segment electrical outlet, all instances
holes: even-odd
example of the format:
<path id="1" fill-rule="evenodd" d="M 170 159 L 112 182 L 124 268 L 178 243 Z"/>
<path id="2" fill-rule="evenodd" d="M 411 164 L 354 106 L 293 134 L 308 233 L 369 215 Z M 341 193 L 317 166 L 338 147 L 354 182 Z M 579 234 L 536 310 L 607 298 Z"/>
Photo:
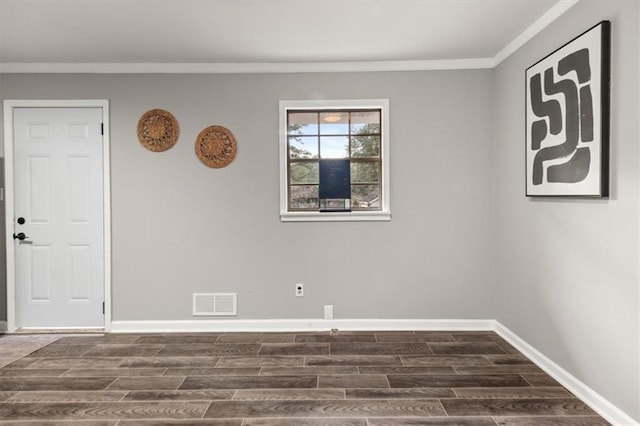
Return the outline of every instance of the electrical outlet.
<path id="1" fill-rule="evenodd" d="M 297 283 L 295 286 L 295 293 L 296 297 L 303 297 L 304 295 L 304 284 L 300 283 Z"/>
<path id="2" fill-rule="evenodd" d="M 324 305 L 324 319 L 327 320 L 332 320 L 333 318 L 333 305 Z"/>

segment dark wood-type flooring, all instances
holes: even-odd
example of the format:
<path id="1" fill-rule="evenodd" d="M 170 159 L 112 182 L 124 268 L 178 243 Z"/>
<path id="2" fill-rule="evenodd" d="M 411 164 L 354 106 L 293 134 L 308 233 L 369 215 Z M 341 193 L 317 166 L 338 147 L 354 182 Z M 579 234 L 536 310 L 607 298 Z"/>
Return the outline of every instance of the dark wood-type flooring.
<path id="1" fill-rule="evenodd" d="M 313 333 L 128 334 L 41 336 L 0 335 L 0 357 L 10 353 L 17 359 L 0 368 L 0 423 L 5 424 L 30 424 L 135 425 L 301 426 L 516 425 L 603 425 L 607 422 L 493 332 L 329 332 Z"/>

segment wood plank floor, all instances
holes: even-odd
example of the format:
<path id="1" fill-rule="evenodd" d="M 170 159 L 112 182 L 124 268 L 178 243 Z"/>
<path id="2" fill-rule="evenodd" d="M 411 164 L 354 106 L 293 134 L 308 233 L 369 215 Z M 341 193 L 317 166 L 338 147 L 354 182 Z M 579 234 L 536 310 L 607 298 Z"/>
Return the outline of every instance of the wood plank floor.
<path id="1" fill-rule="evenodd" d="M 0 335 L 0 424 L 144 425 L 306 426 L 527 425 L 608 425 L 606 421 L 493 332 L 329 332 L 323 333 L 280 333 L 48 335 Z"/>

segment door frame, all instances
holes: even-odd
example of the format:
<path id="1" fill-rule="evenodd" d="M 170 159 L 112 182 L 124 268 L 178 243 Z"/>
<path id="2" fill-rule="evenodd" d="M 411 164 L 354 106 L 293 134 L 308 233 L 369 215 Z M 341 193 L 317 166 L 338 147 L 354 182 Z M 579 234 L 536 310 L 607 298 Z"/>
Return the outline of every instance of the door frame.
<path id="1" fill-rule="evenodd" d="M 15 202 L 14 185 L 14 134 L 13 130 L 14 110 L 18 108 L 102 108 L 103 136 L 103 178 L 104 264 L 104 332 L 111 332 L 111 316 L 111 212 L 110 165 L 109 103 L 108 99 L 64 100 L 23 100 L 9 99 L 4 101 L 4 147 L 5 169 L 5 208 L 7 295 L 7 332 L 12 333 L 16 331 L 16 307 L 15 292 L 16 288 L 15 251 L 14 240 L 7 238 L 14 233 Z"/>

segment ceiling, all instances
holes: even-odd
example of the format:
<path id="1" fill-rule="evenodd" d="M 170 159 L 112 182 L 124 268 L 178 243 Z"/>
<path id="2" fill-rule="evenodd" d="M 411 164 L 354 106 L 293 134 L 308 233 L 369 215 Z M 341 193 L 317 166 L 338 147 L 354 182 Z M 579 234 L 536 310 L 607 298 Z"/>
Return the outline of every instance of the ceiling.
<path id="1" fill-rule="evenodd" d="M 0 63 L 77 64 L 248 64 L 432 61 L 494 58 L 513 41 L 553 8 L 568 1 L 550 0 L 0 0 Z"/>

